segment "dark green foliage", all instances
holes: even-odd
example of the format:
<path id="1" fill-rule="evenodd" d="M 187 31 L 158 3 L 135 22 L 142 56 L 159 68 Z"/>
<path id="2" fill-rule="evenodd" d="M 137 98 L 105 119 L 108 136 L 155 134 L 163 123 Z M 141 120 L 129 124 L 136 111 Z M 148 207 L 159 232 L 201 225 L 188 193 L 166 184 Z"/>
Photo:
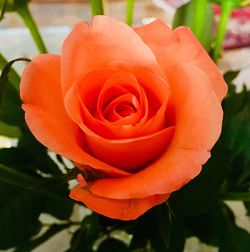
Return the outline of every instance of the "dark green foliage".
<path id="1" fill-rule="evenodd" d="M 71 243 L 71 248 L 66 252 L 92 252 L 95 241 L 97 240 L 102 229 L 99 222 L 98 215 L 94 214 L 91 214 L 84 218 L 79 229 L 75 232 L 72 238 Z"/>
<path id="2" fill-rule="evenodd" d="M 109 239 L 105 239 L 100 245 L 97 251 L 98 252 L 106 252 L 115 251 L 124 252 L 128 252 L 130 251 L 125 243 L 120 240 L 119 240 L 112 238 L 107 238 Z"/>
<path id="3" fill-rule="evenodd" d="M 204 165 L 202 171 L 200 175 L 185 186 L 180 190 L 173 194 L 170 200 L 170 204 L 173 208 L 174 213 L 181 218 L 193 217 L 192 216 L 201 214 L 206 212 L 211 206 L 217 200 L 220 189 L 225 178 L 229 172 L 231 168 L 230 163 L 230 152 L 226 149 L 218 142 L 214 148 L 212 152 L 211 157 L 208 161 L 206 165 Z"/>
<path id="4" fill-rule="evenodd" d="M 0 22 L 3 19 L 5 12 L 10 12 L 15 11 L 20 8 L 26 6 L 27 6 L 27 4 L 32 0 L 0 0 Z"/>
<path id="5" fill-rule="evenodd" d="M 0 182 L 0 197 L 1 201 L 0 208 L 0 238 L 1 236 L 0 245 L 0 249 L 5 249 L 9 248 L 13 246 L 21 246 L 32 236 L 38 233 L 41 227 L 41 225 L 38 220 L 41 211 L 44 203 L 45 197 L 42 195 L 37 195 L 31 192 L 24 190 L 19 189 L 2 182 Z"/>

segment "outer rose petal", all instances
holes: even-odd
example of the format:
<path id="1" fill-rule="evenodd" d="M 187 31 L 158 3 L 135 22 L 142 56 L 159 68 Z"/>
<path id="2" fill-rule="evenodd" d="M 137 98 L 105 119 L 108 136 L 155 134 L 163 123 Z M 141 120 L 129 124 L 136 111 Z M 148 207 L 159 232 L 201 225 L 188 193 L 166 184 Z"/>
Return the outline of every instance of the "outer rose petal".
<path id="1" fill-rule="evenodd" d="M 226 94 L 227 90 L 227 86 L 218 68 L 211 59 L 207 53 L 202 47 L 189 28 L 185 27 L 180 27 L 173 31 L 166 26 L 162 21 L 158 20 L 148 25 L 136 28 L 134 29 L 140 36 L 147 45 L 152 49 L 156 56 L 158 61 L 164 72 L 168 74 L 171 67 L 168 67 L 172 64 L 178 64 L 182 63 L 189 62 L 195 65 L 206 73 L 216 93 L 219 100 L 221 101 Z"/>
<path id="2" fill-rule="evenodd" d="M 111 175 L 121 176 L 130 174 L 106 164 L 92 157 L 82 150 L 81 138 L 79 135 L 79 129 L 68 116 L 64 108 L 61 91 L 60 72 L 60 56 L 48 54 L 46 55 L 40 55 L 34 58 L 24 71 L 22 77 L 20 87 L 21 98 L 23 102 L 23 108 L 25 111 L 25 118 L 28 125 L 34 136 L 43 144 L 53 151 L 70 159 L 77 163 L 89 165 L 94 165 L 95 169 L 101 170 Z"/>
<path id="3" fill-rule="evenodd" d="M 71 190 L 70 197 L 75 200 L 84 203 L 87 207 L 96 212 L 111 218 L 123 220 L 132 220 L 137 218 L 149 209 L 164 202 L 169 198 L 169 194 L 151 196 L 143 199 L 131 199 L 117 200 L 99 197 L 94 195 L 85 188 L 78 186 Z"/>
<path id="4" fill-rule="evenodd" d="M 166 152 L 154 162 L 144 169 L 136 174 L 120 179 L 101 179 L 94 182 L 90 186 L 90 190 L 93 194 L 110 198 L 120 199 L 131 198 L 142 198 L 147 197 L 153 194 L 159 194 L 170 193 L 178 189 L 196 176 L 197 176 L 201 169 L 201 165 L 205 163 L 210 156 L 209 151 L 220 135 L 222 122 L 222 110 L 219 102 L 206 75 L 201 70 L 190 64 L 183 64 L 172 70 L 172 74 L 169 78 L 173 100 L 176 105 L 176 130 L 171 143 Z"/>
<path id="5" fill-rule="evenodd" d="M 159 72 L 159 68 L 158 63 L 152 51 L 130 27 L 123 23 L 106 16 L 95 16 L 91 26 L 86 22 L 78 23 L 64 42 L 62 53 L 62 75 L 63 95 L 65 95 L 72 84 L 75 81 L 81 76 L 91 71 L 105 67 L 110 67 L 114 69 L 121 65 L 129 69 L 130 67 L 135 66 L 145 67 L 153 71 Z"/>

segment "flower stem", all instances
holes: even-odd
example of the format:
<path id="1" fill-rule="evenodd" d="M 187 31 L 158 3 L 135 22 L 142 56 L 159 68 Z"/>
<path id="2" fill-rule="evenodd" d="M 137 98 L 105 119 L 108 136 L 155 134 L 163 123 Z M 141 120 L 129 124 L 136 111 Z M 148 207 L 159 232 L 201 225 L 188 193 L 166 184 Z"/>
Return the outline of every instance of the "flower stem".
<path id="1" fill-rule="evenodd" d="M 126 0 L 126 22 L 130 27 L 133 23 L 133 18 L 134 4 L 134 0 Z"/>
<path id="2" fill-rule="evenodd" d="M 206 13 L 208 2 L 208 0 L 193 0 L 194 2 L 194 8 L 193 31 L 196 36 L 198 39 L 198 40 L 202 41 L 203 31 L 205 23 Z"/>
<path id="3" fill-rule="evenodd" d="M 213 54 L 213 58 L 215 62 L 217 61 L 221 53 L 222 46 L 226 32 L 227 25 L 230 18 L 231 13 L 235 6 L 233 1 L 223 1 L 221 7 L 221 14 L 218 26 L 217 34 L 215 44 L 215 48 Z"/>
<path id="4" fill-rule="evenodd" d="M 9 76 L 10 83 L 11 82 L 14 86 L 18 91 L 18 87 L 20 80 L 20 78 L 18 74 L 14 69 L 15 68 L 11 68 L 11 69 L 8 76 Z M 8 63 L 8 61 L 0 52 L 0 70 L 3 70 Z"/>
<path id="5" fill-rule="evenodd" d="M 92 16 L 99 15 L 104 15 L 103 1 L 101 0 L 90 0 L 92 15 Z"/>
<path id="6" fill-rule="evenodd" d="M 40 53 L 46 53 L 47 51 L 47 50 L 42 38 L 37 26 L 27 5 L 25 5 L 17 9 L 17 13 L 18 13 L 29 30 L 34 41 Z"/>

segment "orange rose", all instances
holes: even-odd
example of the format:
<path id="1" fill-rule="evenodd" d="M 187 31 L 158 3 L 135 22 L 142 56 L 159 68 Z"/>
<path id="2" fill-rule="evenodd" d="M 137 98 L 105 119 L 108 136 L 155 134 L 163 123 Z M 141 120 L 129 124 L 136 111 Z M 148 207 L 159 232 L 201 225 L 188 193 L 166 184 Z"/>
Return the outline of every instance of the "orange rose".
<path id="1" fill-rule="evenodd" d="M 184 185 L 200 173 L 201 167 L 210 157 L 210 151 L 220 135 L 223 115 L 220 103 L 226 93 L 227 89 L 220 72 L 188 28 L 182 27 L 172 31 L 165 24 L 158 20 L 148 25 L 134 29 L 109 17 L 96 15 L 91 25 L 85 22 L 78 23 L 64 42 L 61 56 L 49 54 L 41 55 L 34 58 L 24 71 L 21 82 L 21 96 L 27 124 L 37 139 L 51 150 L 73 161 L 81 169 L 78 178 L 79 185 L 72 189 L 70 197 L 85 204 L 92 210 L 112 218 L 126 220 L 135 219 L 150 208 L 167 200 L 170 194 Z"/>

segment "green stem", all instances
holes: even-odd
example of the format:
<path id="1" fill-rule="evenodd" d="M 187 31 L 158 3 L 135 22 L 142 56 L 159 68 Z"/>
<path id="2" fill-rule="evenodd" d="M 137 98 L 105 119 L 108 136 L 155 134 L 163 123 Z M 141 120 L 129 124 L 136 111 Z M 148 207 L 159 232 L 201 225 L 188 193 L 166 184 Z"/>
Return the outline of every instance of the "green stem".
<path id="1" fill-rule="evenodd" d="M 202 37 L 204 32 L 204 27 L 205 23 L 206 13 L 208 2 L 208 0 L 193 0 L 194 7 L 193 30 L 194 34 L 195 34 L 199 41 L 202 41 Z"/>
<path id="2" fill-rule="evenodd" d="M 233 1 L 223 1 L 221 7 L 221 14 L 218 26 L 217 34 L 215 44 L 215 48 L 213 54 L 213 58 L 215 62 L 217 61 L 221 53 L 222 46 L 226 32 L 227 25 L 230 18 L 231 13 L 235 6 Z"/>
<path id="3" fill-rule="evenodd" d="M 42 38 L 37 26 L 27 5 L 25 5 L 17 9 L 17 13 L 18 13 L 29 30 L 34 41 L 40 53 L 46 53 L 47 51 L 47 50 Z"/>
<path id="4" fill-rule="evenodd" d="M 0 21 L 4 18 L 4 15 L 6 11 L 7 5 L 7 0 L 4 0 L 1 6 L 0 7 L 1 8 Z"/>
<path id="5" fill-rule="evenodd" d="M 126 22 L 130 27 L 133 23 L 133 18 L 134 4 L 134 0 L 127 0 L 126 3 Z"/>
<path id="6" fill-rule="evenodd" d="M 18 88 L 20 80 L 19 74 L 15 71 L 13 67 L 11 67 L 9 74 L 8 72 L 8 77 L 10 81 L 17 90 L 18 90 Z M 3 70 L 8 63 L 8 61 L 0 52 L 0 70 Z"/>
<path id="7" fill-rule="evenodd" d="M 103 1 L 101 0 L 90 0 L 92 15 L 92 16 L 99 15 L 104 15 Z"/>
<path id="8" fill-rule="evenodd" d="M 250 201 L 250 192 L 243 192 L 229 193 L 231 192 L 223 194 L 222 193 L 221 198 L 224 200 L 241 201 Z"/>

